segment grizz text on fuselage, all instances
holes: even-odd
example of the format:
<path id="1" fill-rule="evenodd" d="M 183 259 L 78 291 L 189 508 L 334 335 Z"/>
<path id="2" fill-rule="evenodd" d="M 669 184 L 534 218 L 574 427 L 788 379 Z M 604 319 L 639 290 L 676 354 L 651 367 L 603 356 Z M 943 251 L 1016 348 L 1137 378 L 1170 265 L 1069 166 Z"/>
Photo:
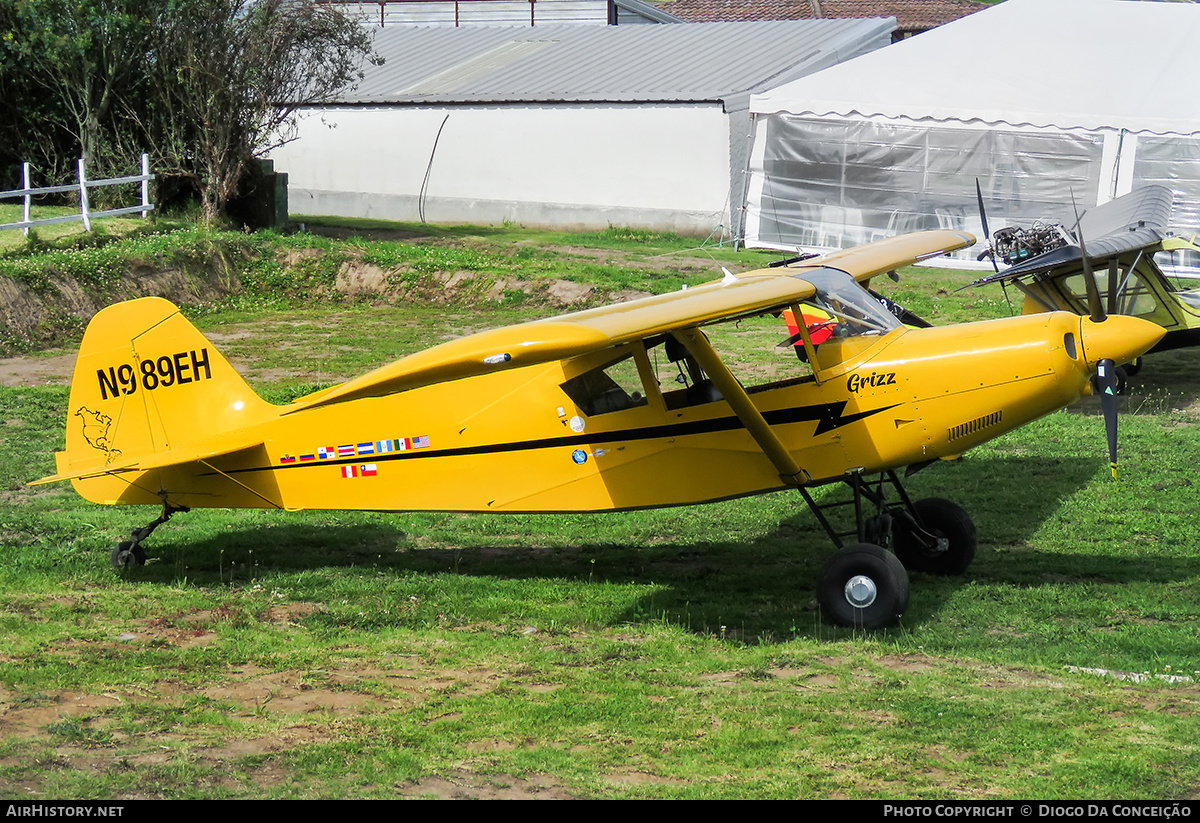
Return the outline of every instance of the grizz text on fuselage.
<path id="1" fill-rule="evenodd" d="M 878 373 L 873 372 L 865 376 L 857 374 L 851 374 L 847 381 L 847 389 L 853 393 L 858 393 L 861 389 L 869 387 L 875 387 L 887 385 L 896 385 L 896 372 Z"/>

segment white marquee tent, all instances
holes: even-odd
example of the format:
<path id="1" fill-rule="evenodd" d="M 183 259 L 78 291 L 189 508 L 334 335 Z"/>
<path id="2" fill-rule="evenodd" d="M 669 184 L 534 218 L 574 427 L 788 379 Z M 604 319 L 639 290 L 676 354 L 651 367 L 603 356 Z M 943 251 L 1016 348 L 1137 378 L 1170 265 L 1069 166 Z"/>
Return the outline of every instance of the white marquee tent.
<path id="1" fill-rule="evenodd" d="M 754 134 L 746 209 L 746 242 L 751 246 L 840 248 L 903 231 L 943 227 L 966 229 L 982 237 L 974 181 L 982 184 L 990 227 L 1045 218 L 1070 219 L 1072 194 L 1082 208 L 1109 200 L 1145 183 L 1162 183 L 1175 191 L 1174 224 L 1200 230 L 1200 98 L 1191 86 L 1200 76 L 1200 4 L 1130 0 L 1011 0 L 921 35 L 751 97 Z M 959 253 L 967 261 L 975 252 Z"/>

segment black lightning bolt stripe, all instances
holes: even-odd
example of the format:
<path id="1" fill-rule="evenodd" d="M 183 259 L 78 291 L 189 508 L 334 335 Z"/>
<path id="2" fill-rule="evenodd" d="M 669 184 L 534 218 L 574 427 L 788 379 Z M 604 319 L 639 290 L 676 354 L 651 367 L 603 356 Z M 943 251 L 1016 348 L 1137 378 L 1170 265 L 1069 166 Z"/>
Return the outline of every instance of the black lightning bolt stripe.
<path id="1" fill-rule="evenodd" d="M 446 449 L 425 448 L 356 456 L 351 458 L 331 459 L 230 470 L 230 474 L 263 471 L 273 471 L 321 466 L 378 463 L 400 460 L 490 454 L 560 447 L 593 445 L 714 433 L 745 428 L 735 415 L 715 419 L 602 432 Z M 837 402 L 763 412 L 763 416 L 770 426 L 809 421 L 817 422 L 814 437 L 888 410 L 899 404 L 843 415 L 847 400 Z"/>

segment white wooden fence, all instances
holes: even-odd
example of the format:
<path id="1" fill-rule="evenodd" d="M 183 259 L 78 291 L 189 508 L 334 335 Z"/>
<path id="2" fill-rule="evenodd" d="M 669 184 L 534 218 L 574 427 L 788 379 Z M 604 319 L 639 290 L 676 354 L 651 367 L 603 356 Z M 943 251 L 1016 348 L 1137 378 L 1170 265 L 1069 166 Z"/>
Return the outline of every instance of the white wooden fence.
<path id="1" fill-rule="evenodd" d="M 21 228 L 27 237 L 29 228 L 35 226 L 82 220 L 85 231 L 90 231 L 92 217 L 110 216 L 140 212 L 143 218 L 156 207 L 149 200 L 149 185 L 154 176 L 150 173 L 148 155 L 143 154 L 141 158 L 142 174 L 131 176 L 98 180 L 88 180 L 83 159 L 77 160 L 78 180 L 76 184 L 35 188 L 31 188 L 31 167 L 29 163 L 23 163 L 23 188 L 0 192 L 0 200 L 23 198 L 23 220 L 15 223 L 0 224 L 0 230 Z M 99 211 L 90 210 L 88 190 L 92 188 L 131 183 L 141 182 L 141 201 L 139 205 Z M 32 196 L 66 192 L 78 192 L 80 213 L 36 220 L 30 220 Z"/>

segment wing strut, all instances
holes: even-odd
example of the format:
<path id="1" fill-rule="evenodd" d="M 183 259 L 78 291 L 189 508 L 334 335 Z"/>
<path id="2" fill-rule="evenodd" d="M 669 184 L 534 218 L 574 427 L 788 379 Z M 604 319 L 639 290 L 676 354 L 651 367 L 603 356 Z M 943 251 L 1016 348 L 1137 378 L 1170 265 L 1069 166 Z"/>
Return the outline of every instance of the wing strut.
<path id="1" fill-rule="evenodd" d="M 811 476 L 798 464 L 757 408 L 738 380 L 728 369 L 704 334 L 696 327 L 673 333 L 680 340 L 720 391 L 735 413 L 779 473 L 780 478 L 788 485 L 802 486 L 811 480 Z"/>

